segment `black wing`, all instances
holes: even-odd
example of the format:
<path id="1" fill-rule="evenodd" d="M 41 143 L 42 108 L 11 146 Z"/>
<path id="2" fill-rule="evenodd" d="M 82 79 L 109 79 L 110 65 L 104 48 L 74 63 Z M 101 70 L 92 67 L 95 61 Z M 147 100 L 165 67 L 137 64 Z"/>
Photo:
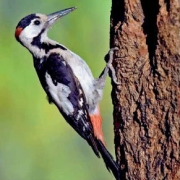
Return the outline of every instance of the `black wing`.
<path id="1" fill-rule="evenodd" d="M 62 109 L 58 107 L 58 105 L 53 101 L 52 97 L 50 97 L 51 99 L 56 105 L 66 120 L 78 133 L 81 136 L 88 141 L 89 144 L 92 148 L 97 156 L 99 157 L 99 153 L 94 135 L 93 130 L 93 128 L 90 119 L 87 108 L 86 99 L 82 88 L 81 85 L 76 77 L 75 77 L 71 68 L 66 62 L 63 57 L 56 53 L 52 53 L 47 59 L 46 64 L 47 73 L 50 75 L 53 82 L 56 87 L 58 83 L 62 84 L 66 86 L 70 89 L 70 92 L 67 98 L 71 103 L 73 107 L 74 111 L 73 114 L 68 115 L 64 113 Z"/>

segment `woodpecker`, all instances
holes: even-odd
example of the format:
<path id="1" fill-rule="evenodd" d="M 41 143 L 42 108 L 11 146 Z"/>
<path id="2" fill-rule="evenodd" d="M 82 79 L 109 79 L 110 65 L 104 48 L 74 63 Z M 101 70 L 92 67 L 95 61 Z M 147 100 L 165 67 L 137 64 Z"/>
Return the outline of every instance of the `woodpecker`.
<path id="1" fill-rule="evenodd" d="M 102 131 L 102 120 L 99 107 L 99 101 L 101 100 L 103 91 L 105 84 L 106 77 L 110 68 L 115 83 L 117 83 L 115 75 L 111 64 L 112 62 L 113 50 L 110 50 L 109 55 L 109 60 L 98 79 L 94 78 L 90 69 L 84 60 L 79 56 L 71 51 L 63 45 L 55 41 L 48 38 L 47 33 L 48 31 L 56 21 L 76 9 L 76 7 L 71 7 L 48 15 L 37 13 L 31 14 L 23 18 L 18 24 L 15 31 L 15 37 L 18 42 L 29 50 L 33 57 L 34 66 L 41 84 L 48 97 L 49 103 L 54 103 L 64 118 L 74 129 L 80 136 L 86 140 L 93 150 L 97 157 L 102 157 L 108 170 L 112 171 L 116 179 L 119 180 L 119 169 L 117 164 L 106 148 Z"/>

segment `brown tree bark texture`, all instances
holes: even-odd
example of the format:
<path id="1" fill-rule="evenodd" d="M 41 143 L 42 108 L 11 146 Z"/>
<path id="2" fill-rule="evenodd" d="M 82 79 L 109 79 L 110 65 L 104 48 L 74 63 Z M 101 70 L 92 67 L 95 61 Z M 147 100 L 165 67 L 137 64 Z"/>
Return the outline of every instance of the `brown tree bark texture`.
<path id="1" fill-rule="evenodd" d="M 114 53 L 115 58 L 113 62 L 120 85 L 113 84 L 112 97 L 114 108 L 114 118 L 115 144 L 116 154 L 120 168 L 121 175 L 121 179 L 150 180 L 160 179 L 175 180 L 180 180 L 180 6 L 178 0 L 112 0 L 111 20 L 110 29 L 110 46 L 120 48 Z"/>

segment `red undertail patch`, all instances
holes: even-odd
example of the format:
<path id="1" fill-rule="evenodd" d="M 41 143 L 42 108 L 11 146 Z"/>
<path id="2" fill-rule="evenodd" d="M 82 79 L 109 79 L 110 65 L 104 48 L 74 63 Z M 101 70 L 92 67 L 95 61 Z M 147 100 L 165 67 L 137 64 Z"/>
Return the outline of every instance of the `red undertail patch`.
<path id="1" fill-rule="evenodd" d="M 102 130 L 102 119 L 98 108 L 98 113 L 92 114 L 90 114 L 90 119 L 93 126 L 94 134 L 97 139 L 101 140 L 101 141 L 105 146 L 104 138 Z"/>

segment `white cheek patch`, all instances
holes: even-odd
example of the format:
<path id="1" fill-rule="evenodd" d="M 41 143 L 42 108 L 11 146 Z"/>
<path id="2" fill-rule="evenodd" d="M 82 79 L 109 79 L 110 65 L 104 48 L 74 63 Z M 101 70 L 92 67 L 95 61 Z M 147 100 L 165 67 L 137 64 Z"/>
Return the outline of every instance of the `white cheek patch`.
<path id="1" fill-rule="evenodd" d="M 28 25 L 30 26 L 25 27 L 21 34 L 21 37 L 25 37 L 31 39 L 34 37 L 38 36 L 41 31 L 41 27 L 37 26 L 37 27 L 32 25 Z"/>
<path id="2" fill-rule="evenodd" d="M 32 46 L 32 44 L 31 44 L 33 40 L 34 36 L 33 34 L 36 34 L 29 30 L 32 28 L 30 28 L 26 29 L 26 28 L 20 33 L 19 38 L 20 40 L 25 47 L 33 53 L 34 57 L 41 58 L 45 56 L 46 54 L 44 49 L 41 49 L 36 46 Z"/>

